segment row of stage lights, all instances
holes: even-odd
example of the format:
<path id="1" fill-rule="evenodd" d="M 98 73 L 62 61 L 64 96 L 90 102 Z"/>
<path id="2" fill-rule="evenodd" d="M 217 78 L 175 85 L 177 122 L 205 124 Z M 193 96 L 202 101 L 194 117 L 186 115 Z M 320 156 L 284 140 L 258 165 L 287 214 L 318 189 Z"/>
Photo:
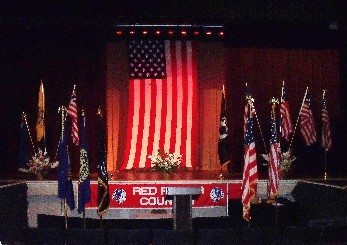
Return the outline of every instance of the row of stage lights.
<path id="1" fill-rule="evenodd" d="M 117 30 L 116 33 L 117 36 L 121 36 L 126 35 L 134 36 L 136 34 L 140 34 L 144 36 L 146 36 L 150 34 L 152 32 L 145 30 L 139 31 L 131 30 L 127 31 L 123 30 Z M 171 36 L 176 35 L 178 34 L 182 36 L 186 36 L 188 35 L 188 31 L 182 30 L 184 31 L 177 32 L 170 30 L 166 32 L 163 32 L 159 30 L 157 30 L 152 33 L 158 36 L 159 36 L 163 34 Z M 222 31 L 217 32 L 219 33 L 215 33 L 211 31 L 202 32 L 198 31 L 193 31 L 192 34 L 196 36 L 203 35 L 209 36 L 218 35 L 219 37 L 223 37 L 224 36 L 224 32 Z"/>
<path id="2" fill-rule="evenodd" d="M 165 25 L 155 26 L 151 25 L 131 26 L 117 25 L 115 29 L 115 33 L 117 37 L 125 37 L 140 36 L 144 37 L 148 36 L 165 37 L 188 37 L 201 38 L 206 37 L 223 38 L 225 34 L 223 30 L 223 26 L 209 26 L 209 29 L 205 30 L 206 28 L 200 27 L 202 28 L 192 28 L 188 25 L 180 26 L 169 26 Z"/>

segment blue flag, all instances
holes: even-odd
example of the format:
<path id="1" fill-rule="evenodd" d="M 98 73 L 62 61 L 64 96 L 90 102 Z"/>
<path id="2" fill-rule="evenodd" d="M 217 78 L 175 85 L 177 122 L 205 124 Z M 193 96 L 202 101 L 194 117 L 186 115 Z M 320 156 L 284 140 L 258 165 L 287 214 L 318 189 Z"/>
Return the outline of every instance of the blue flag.
<path id="1" fill-rule="evenodd" d="M 73 186 L 71 176 L 71 172 L 70 168 L 68 152 L 67 145 L 67 139 L 66 135 L 65 124 L 64 125 L 63 132 L 61 138 L 59 149 L 59 159 L 58 180 L 58 197 L 62 199 L 66 199 L 66 203 L 72 211 L 75 207 L 74 194 L 73 190 Z"/>
<path id="2" fill-rule="evenodd" d="M 78 200 L 78 213 L 82 213 L 85 209 L 85 204 L 89 202 L 90 202 L 91 198 L 90 183 L 89 172 L 89 160 L 87 143 L 86 136 L 85 117 L 83 114 L 82 116 L 81 135 L 80 157 L 80 164 L 79 179 Z"/>

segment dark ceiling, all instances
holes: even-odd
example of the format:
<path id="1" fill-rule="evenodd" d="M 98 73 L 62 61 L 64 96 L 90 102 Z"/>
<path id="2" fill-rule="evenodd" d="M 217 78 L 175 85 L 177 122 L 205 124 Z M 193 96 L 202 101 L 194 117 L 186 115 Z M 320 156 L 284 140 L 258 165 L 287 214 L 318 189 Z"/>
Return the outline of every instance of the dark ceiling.
<path id="1" fill-rule="evenodd" d="M 20 32 L 27 31 L 35 31 L 40 33 L 36 35 L 44 35 L 48 32 L 54 33 L 58 30 L 59 32 L 92 33 L 98 32 L 98 38 L 103 35 L 107 39 L 114 38 L 114 25 L 119 24 L 196 24 L 200 25 L 209 24 L 223 25 L 227 31 L 226 40 L 232 45 L 261 45 L 274 46 L 278 45 L 291 46 L 333 46 L 340 45 L 346 38 L 347 0 L 278 0 L 264 1 L 242 0 L 234 1 L 228 0 L 136 0 L 100 1 L 24 1 L 2 0 L 0 4 L 0 30 L 4 33 L 11 33 L 15 30 Z M 257 40 L 255 44 L 253 40 Z"/>
<path id="2" fill-rule="evenodd" d="M 122 22 L 141 23 L 185 23 L 198 22 L 221 23 L 225 24 L 240 21 L 265 21 L 306 22 L 320 22 L 324 21 L 337 22 L 346 20 L 347 1 L 343 0 L 302 0 L 282 1 L 278 0 L 266 1 L 238 0 L 239 1 L 223 0 L 210 0 L 206 1 L 200 0 L 130 0 L 109 1 L 107 4 L 103 1 L 22 1 L 4 0 L 0 2 L 0 23 L 8 25 L 49 25 L 58 24 L 75 25 L 79 24 L 98 25 L 106 25 L 112 23 Z"/>

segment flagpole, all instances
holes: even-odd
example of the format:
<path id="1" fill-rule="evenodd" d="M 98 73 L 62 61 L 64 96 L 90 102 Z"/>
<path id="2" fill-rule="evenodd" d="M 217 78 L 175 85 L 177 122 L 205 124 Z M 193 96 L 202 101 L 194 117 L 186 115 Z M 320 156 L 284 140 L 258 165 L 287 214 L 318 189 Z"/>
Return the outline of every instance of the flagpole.
<path id="1" fill-rule="evenodd" d="M 47 152 L 46 141 L 45 126 L 45 109 L 43 109 L 43 124 L 44 122 L 43 133 L 44 147 L 44 151 Z M 45 96 L 43 82 L 41 78 L 42 89 L 41 94 L 42 92 L 43 108 L 45 107 Z"/>
<path id="2" fill-rule="evenodd" d="M 291 141 L 289 147 L 288 151 L 289 153 L 294 139 L 295 134 L 298 124 L 300 118 L 300 114 L 303 106 L 304 105 L 308 90 L 308 88 L 307 86 L 306 90 L 302 103 L 300 109 L 297 119 L 294 130 Z"/>
<path id="3" fill-rule="evenodd" d="M 281 97 L 281 103 L 282 105 L 282 101 L 284 93 L 284 85 L 285 81 L 282 82 Z M 279 130 L 281 134 L 279 135 L 282 135 L 282 126 L 280 122 L 280 125 Z M 282 115 L 280 115 L 281 117 L 281 121 L 282 119 Z M 280 140 L 279 138 L 279 142 L 280 144 Z M 281 147 L 280 150 L 282 151 Z"/>
<path id="4" fill-rule="evenodd" d="M 62 106 L 58 108 L 58 113 L 62 114 L 61 115 L 61 139 L 63 139 L 64 135 L 64 123 L 65 117 L 66 107 Z M 64 211 L 65 225 L 65 229 L 69 228 L 68 227 L 68 224 L 67 211 L 66 198 L 64 198 Z M 60 140 L 59 142 L 58 148 L 59 150 Z"/>
<path id="5" fill-rule="evenodd" d="M 279 103 L 278 99 L 277 99 L 273 97 L 270 102 L 272 103 L 272 111 L 275 124 L 274 126 L 275 128 L 275 134 L 276 140 L 278 140 L 277 136 L 276 119 L 276 111 L 275 113 L 276 104 L 280 104 Z M 278 204 L 277 206 L 278 200 L 277 198 L 278 194 L 278 190 L 277 188 L 277 193 L 275 195 L 275 222 L 276 232 L 278 232 Z M 270 165 L 268 169 L 270 171 Z M 269 177 L 271 174 L 269 171 Z M 269 194 L 269 195 L 271 199 L 270 192 Z M 276 167 L 277 171 L 279 170 Z M 277 173 L 277 177 L 278 179 L 278 175 Z M 270 160 L 270 155 L 269 158 Z M 278 165 L 277 167 L 279 167 Z M 283 90 L 282 91 L 283 93 Z M 279 186 L 278 187 L 279 189 Z"/>
<path id="6" fill-rule="evenodd" d="M 85 214 L 85 210 L 83 210 L 83 229 L 86 229 L 86 221 Z"/>
<path id="7" fill-rule="evenodd" d="M 324 149 L 324 180 L 327 180 L 327 176 L 328 178 L 327 173 L 327 151 L 328 150 Z M 323 100 L 325 99 L 325 95 L 327 91 L 328 90 L 323 90 Z"/>
<path id="8" fill-rule="evenodd" d="M 33 148 L 34 153 L 36 156 L 36 152 L 32 137 L 30 132 L 26 116 L 25 112 L 22 112 L 22 118 L 24 121 L 26 125 L 29 136 L 31 143 L 31 144 Z"/>
<path id="9" fill-rule="evenodd" d="M 68 224 L 67 211 L 66 198 L 64 198 L 64 210 L 65 224 L 65 229 L 69 228 L 68 227 Z"/>
<path id="10" fill-rule="evenodd" d="M 266 151 L 267 147 L 265 141 L 262 131 L 259 120 L 257 116 L 256 110 L 255 113 L 254 112 L 257 121 L 258 127 L 260 131 L 261 136 L 263 143 L 265 151 Z M 253 103 L 253 107 L 255 110 L 255 107 Z"/>

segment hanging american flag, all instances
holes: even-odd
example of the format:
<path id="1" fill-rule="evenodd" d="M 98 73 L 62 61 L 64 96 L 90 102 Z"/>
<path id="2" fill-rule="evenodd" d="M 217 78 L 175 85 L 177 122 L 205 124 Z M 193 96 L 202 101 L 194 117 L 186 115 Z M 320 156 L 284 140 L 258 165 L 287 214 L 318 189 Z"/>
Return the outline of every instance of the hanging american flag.
<path id="1" fill-rule="evenodd" d="M 294 132 L 293 125 L 290 110 L 289 103 L 287 99 L 286 93 L 284 88 L 284 84 L 283 83 L 282 92 L 281 103 L 280 107 L 281 121 L 281 137 L 285 138 L 288 142 L 289 140 L 290 134 Z"/>
<path id="2" fill-rule="evenodd" d="M 277 140 L 276 122 L 275 118 L 274 111 L 271 111 L 271 133 L 270 144 L 269 165 L 269 189 L 270 193 L 269 193 L 271 197 L 278 195 L 279 187 L 279 171 L 280 163 L 279 150 Z"/>
<path id="3" fill-rule="evenodd" d="M 128 45 L 128 51 L 130 70 L 130 77 L 134 79 L 156 78 L 158 79 L 162 78 L 166 78 L 165 51 L 164 42 L 156 40 L 155 41 L 149 40 L 132 40 Z"/>
<path id="4" fill-rule="evenodd" d="M 178 154 L 183 154 L 182 158 L 181 167 L 197 167 L 197 149 L 197 75 L 195 57 L 195 47 L 191 41 L 180 41 L 173 40 L 169 41 L 162 41 L 163 49 L 157 48 L 165 53 L 163 56 L 158 52 L 155 56 L 165 57 L 165 66 L 162 66 L 163 58 L 156 62 L 140 63 L 140 67 L 153 66 L 153 70 L 157 66 L 161 66 L 162 78 L 158 80 L 159 70 L 155 73 L 146 72 L 140 76 L 134 74 L 131 68 L 133 64 L 138 64 L 130 60 L 135 46 L 140 53 L 147 52 L 151 49 L 145 47 L 141 48 L 143 44 L 148 45 L 154 44 L 156 48 L 162 45 L 155 41 L 142 42 L 140 41 L 128 43 L 128 52 L 130 63 L 129 100 L 127 134 L 125 156 L 121 169 L 151 168 L 151 160 L 147 157 L 159 149 Z"/>
<path id="5" fill-rule="evenodd" d="M 257 189 L 258 176 L 256 155 L 256 151 L 254 139 L 253 134 L 253 115 L 252 111 L 254 111 L 252 103 L 248 103 L 250 104 L 246 107 L 247 111 L 245 112 L 247 116 L 246 125 L 246 131 L 244 139 L 244 164 L 242 186 L 242 195 L 243 213 L 243 217 L 246 221 L 250 221 L 250 202 L 252 198 L 256 195 Z"/>
<path id="6" fill-rule="evenodd" d="M 300 113 L 300 118 L 301 122 L 300 129 L 302 135 L 305 141 L 306 145 L 310 146 L 316 142 L 316 133 L 312 112 L 310 107 L 311 101 L 310 96 L 308 90 L 302 107 Z"/>
<path id="7" fill-rule="evenodd" d="M 78 112 L 76 98 L 76 93 L 75 86 L 74 86 L 67 112 L 68 116 L 72 119 L 72 129 L 71 134 L 72 132 L 72 138 L 73 142 L 75 145 L 79 145 L 79 141 L 78 124 Z"/>
<path id="8" fill-rule="evenodd" d="M 323 94 L 322 105 L 322 134 L 321 145 L 324 149 L 326 152 L 330 151 L 332 147 L 332 143 L 330 127 L 330 123 L 328 111 L 327 106 L 327 102 L 325 96 L 325 90 Z"/>

